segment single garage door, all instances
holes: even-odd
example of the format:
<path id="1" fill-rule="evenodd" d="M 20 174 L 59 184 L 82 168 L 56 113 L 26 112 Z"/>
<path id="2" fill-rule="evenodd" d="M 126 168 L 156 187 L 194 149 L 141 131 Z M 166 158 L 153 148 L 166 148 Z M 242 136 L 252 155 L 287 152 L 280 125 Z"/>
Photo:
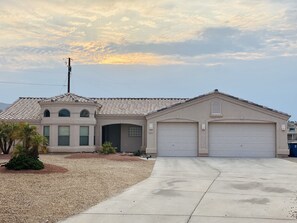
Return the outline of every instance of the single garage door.
<path id="1" fill-rule="evenodd" d="M 231 124 L 225 123 L 215 124 L 213 123 L 209 125 L 209 156 L 216 157 L 275 157 L 275 124 L 246 124 L 242 123 L 238 124 Z"/>
<path id="2" fill-rule="evenodd" d="M 198 142 L 197 144 L 198 138 L 197 123 L 158 123 L 158 130 L 157 139 L 158 141 L 157 146 L 158 152 L 158 156 L 197 156 L 198 146 Z"/>

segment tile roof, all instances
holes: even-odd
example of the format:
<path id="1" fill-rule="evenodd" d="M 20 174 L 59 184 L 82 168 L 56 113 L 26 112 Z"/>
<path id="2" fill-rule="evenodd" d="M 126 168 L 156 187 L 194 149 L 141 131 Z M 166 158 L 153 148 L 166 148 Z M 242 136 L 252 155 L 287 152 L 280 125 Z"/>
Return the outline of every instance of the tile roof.
<path id="1" fill-rule="evenodd" d="M 99 114 L 106 115 L 145 115 L 153 111 L 159 110 L 159 109 L 170 106 L 174 104 L 182 102 L 186 100 L 188 100 L 184 98 L 90 98 L 95 101 L 102 106 L 99 112 Z"/>
<path id="2" fill-rule="evenodd" d="M 92 100 L 88 98 L 76 95 L 77 94 L 70 93 L 66 93 L 61 95 L 49 98 L 47 98 L 40 101 L 43 102 L 73 102 L 78 103 L 76 102 L 83 103 L 95 103 L 94 100 Z"/>
<path id="3" fill-rule="evenodd" d="M 40 110 L 41 108 L 39 102 L 69 102 L 92 103 L 98 105 L 98 109 L 97 114 L 102 115 L 128 115 L 143 116 L 151 114 L 195 100 L 214 94 L 218 94 L 264 109 L 286 116 L 290 117 L 290 115 L 255 103 L 220 92 L 216 89 L 215 91 L 207 94 L 201 95 L 200 96 L 188 99 L 189 98 L 87 98 L 75 95 L 76 94 L 66 94 L 50 98 L 42 98 L 22 97 L 20 98 L 4 111 L 0 115 L 0 120 L 40 120 Z"/>
<path id="4" fill-rule="evenodd" d="M 35 98 L 25 97 L 27 98 L 20 97 L 20 98 L 0 114 L 0 120 L 36 120 L 40 119 L 40 106 L 38 102 L 45 99 L 46 98 Z"/>
<path id="5" fill-rule="evenodd" d="M 182 98 L 86 98 L 80 97 L 81 102 L 93 102 L 99 105 L 97 114 L 106 115 L 136 115 L 143 116 L 150 112 L 187 100 L 188 99 Z M 72 102 L 78 98 L 68 95 L 64 97 L 59 96 L 51 98 L 41 98 L 21 97 L 8 108 L 0 114 L 0 120 L 39 120 L 40 118 L 41 108 L 39 102 L 49 102 L 53 100 L 61 101 Z"/>

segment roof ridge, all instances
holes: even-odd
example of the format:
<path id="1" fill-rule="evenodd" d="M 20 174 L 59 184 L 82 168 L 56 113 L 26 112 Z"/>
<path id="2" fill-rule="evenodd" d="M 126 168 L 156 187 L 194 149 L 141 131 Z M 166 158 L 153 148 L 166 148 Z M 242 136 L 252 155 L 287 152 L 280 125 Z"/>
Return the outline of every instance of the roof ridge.
<path id="1" fill-rule="evenodd" d="M 27 96 L 29 97 L 19 97 L 19 99 L 47 99 L 49 98 L 43 97 L 33 97 Z"/>
<path id="2" fill-rule="evenodd" d="M 91 97 L 89 98 L 93 100 L 96 99 L 111 100 L 115 99 L 119 99 L 124 100 L 124 99 L 129 100 L 186 100 L 190 98 L 168 98 L 162 97 L 158 98 L 150 97 L 138 97 L 140 98 L 136 97 L 97 97 L 99 98 L 95 97 Z"/>

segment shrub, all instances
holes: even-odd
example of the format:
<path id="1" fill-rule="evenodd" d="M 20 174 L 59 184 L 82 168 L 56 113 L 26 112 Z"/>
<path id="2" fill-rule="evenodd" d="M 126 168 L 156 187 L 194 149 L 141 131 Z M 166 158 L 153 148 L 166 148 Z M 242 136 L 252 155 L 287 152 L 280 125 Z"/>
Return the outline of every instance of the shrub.
<path id="1" fill-rule="evenodd" d="M 12 170 L 17 170 L 28 169 L 39 170 L 44 168 L 44 166 L 42 162 L 40 160 L 24 154 L 20 154 L 20 155 L 14 157 L 6 164 L 5 165 L 6 168 Z"/>
<path id="2" fill-rule="evenodd" d="M 141 151 L 139 150 L 135 151 L 137 152 L 133 152 L 133 155 L 136 156 L 141 156 Z"/>
<path id="3" fill-rule="evenodd" d="M 105 142 L 102 146 L 102 148 L 100 152 L 103 154 L 112 154 L 116 153 L 116 149 L 118 148 L 112 146 L 112 143 L 107 141 L 108 142 Z"/>
<path id="4" fill-rule="evenodd" d="M 42 146 L 41 146 L 38 151 L 40 153 L 44 154 L 48 153 L 48 149 L 46 145 Z"/>

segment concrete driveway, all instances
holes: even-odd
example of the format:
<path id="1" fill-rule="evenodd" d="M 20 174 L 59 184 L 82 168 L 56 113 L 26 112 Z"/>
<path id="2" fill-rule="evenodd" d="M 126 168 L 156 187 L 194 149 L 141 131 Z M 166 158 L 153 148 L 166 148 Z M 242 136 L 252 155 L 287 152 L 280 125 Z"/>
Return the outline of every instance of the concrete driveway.
<path id="1" fill-rule="evenodd" d="M 279 159 L 253 159 L 219 158 L 158 158 L 151 177 L 144 181 L 130 188 L 123 193 L 105 201 L 76 216 L 70 218 L 63 222 L 72 223 L 90 222 L 119 223 L 130 223 L 134 222 L 141 223 L 162 223 L 166 222 L 175 223 L 239 223 L 282 223 L 297 222 L 297 163 Z"/>

